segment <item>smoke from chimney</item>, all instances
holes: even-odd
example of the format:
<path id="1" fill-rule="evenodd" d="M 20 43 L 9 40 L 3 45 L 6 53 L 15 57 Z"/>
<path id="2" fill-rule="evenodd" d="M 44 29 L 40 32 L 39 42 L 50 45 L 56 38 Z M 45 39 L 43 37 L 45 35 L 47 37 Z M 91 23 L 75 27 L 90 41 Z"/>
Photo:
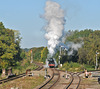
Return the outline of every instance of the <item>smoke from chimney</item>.
<path id="1" fill-rule="evenodd" d="M 62 34 L 63 36 L 64 26 L 65 21 L 64 16 L 64 10 L 62 10 L 59 4 L 55 2 L 51 1 L 47 1 L 46 4 L 44 17 L 47 22 L 47 25 L 45 27 L 46 34 L 45 35 L 46 40 L 47 38 L 48 44 L 49 56 L 52 57 L 55 53 L 55 49 L 58 44 L 59 46 L 60 41 L 61 43 Z"/>

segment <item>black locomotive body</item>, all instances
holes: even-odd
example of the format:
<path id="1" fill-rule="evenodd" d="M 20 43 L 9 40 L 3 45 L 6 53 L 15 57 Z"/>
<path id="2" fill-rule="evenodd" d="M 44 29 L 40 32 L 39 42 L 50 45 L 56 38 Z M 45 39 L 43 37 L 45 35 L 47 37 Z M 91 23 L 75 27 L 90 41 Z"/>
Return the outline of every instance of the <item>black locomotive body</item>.
<path id="1" fill-rule="evenodd" d="M 54 58 L 50 58 L 49 60 L 48 58 L 48 65 L 50 68 L 54 68 L 55 66 L 55 62 Z"/>

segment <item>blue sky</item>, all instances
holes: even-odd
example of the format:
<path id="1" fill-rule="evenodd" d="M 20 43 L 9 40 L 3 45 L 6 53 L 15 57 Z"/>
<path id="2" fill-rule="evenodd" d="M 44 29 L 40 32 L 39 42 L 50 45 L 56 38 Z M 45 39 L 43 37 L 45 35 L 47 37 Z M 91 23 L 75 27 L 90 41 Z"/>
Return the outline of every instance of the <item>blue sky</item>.
<path id="1" fill-rule="evenodd" d="M 44 37 L 45 31 L 44 32 L 43 28 L 45 25 L 45 20 L 40 16 L 43 16 L 44 12 L 45 4 L 47 0 L 0 0 L 0 22 L 3 22 L 6 28 L 17 30 L 21 33 L 21 37 L 23 38 L 21 42 L 21 47 L 24 48 L 38 47 L 43 46 L 47 46 L 47 42 Z M 100 0 L 51 0 L 60 4 L 62 9 L 65 11 L 65 16 L 66 22 L 65 27 L 65 31 L 72 30 L 77 30 L 75 29 L 81 30 L 88 29 L 99 30 L 100 28 Z"/>

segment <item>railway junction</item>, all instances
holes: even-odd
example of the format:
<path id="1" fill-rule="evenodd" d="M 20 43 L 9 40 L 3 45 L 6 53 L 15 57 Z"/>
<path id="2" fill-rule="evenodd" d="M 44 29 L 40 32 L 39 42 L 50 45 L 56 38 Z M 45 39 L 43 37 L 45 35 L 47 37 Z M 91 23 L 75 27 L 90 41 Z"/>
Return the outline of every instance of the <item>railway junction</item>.
<path id="1" fill-rule="evenodd" d="M 70 72 L 66 73 L 65 71 L 59 71 L 58 69 L 59 73 L 55 73 L 54 70 L 55 72 L 55 68 L 53 71 L 50 69 L 48 69 L 48 74 L 51 74 L 49 75 L 54 77 L 54 80 L 51 76 L 51 78 L 47 78 L 45 82 L 44 83 L 40 85 L 33 89 L 100 89 L 100 84 L 98 82 L 98 78 L 100 74 L 100 71 L 93 71 L 87 73 L 91 75 L 88 75 L 88 78 L 86 77 L 84 72 Z M 66 79 L 66 75 L 68 75 L 67 77 Z M 52 74 L 53 72 L 54 74 L 55 75 Z M 93 74 L 90 74 L 91 73 Z"/>
<path id="2" fill-rule="evenodd" d="M 32 78 L 40 78 L 36 76 L 44 76 L 44 82 L 42 82 L 37 86 L 34 88 L 34 87 L 31 89 L 100 89 L 100 84 L 98 83 L 98 79 L 100 76 L 100 71 L 94 71 L 88 72 L 88 79 L 85 75 L 85 73 L 81 72 L 70 72 L 62 71 L 56 68 L 47 68 L 47 71 L 44 70 L 46 69 L 40 66 L 38 68 L 33 71 L 30 72 L 33 73 L 33 76 L 27 75 L 25 73 L 18 75 L 15 77 L 5 79 L 1 80 L 0 81 L 0 87 L 6 85 L 6 83 L 7 83 L 11 84 L 9 86 L 13 83 L 11 82 L 15 83 L 12 81 L 17 81 L 18 79 L 22 79 L 21 81 L 24 82 L 26 81 L 22 80 L 26 77 L 27 79 L 29 76 L 30 80 Z M 28 88 L 23 88 L 19 86 L 18 86 L 15 84 L 17 88 L 18 89 L 26 89 Z M 9 89 L 17 89 L 12 87 L 10 88 Z M 3 88 L 1 88 L 0 89 L 5 89 Z M 5 88 L 6 89 L 7 89 L 9 88 Z"/>

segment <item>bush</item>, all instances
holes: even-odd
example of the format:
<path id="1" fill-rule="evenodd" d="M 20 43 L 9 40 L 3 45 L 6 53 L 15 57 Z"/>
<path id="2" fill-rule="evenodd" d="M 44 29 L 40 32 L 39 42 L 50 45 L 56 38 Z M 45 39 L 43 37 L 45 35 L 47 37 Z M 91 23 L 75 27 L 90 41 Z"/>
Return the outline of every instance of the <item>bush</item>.
<path id="1" fill-rule="evenodd" d="M 62 68 L 59 69 L 63 70 L 67 71 L 65 70 L 75 72 L 84 71 L 84 69 L 90 70 L 94 70 L 94 66 L 84 64 L 80 64 L 75 62 L 68 62 L 70 63 L 67 62 L 63 64 Z"/>
<path id="2" fill-rule="evenodd" d="M 68 63 L 67 61 L 66 63 L 64 63 L 61 69 L 64 70 L 76 72 L 74 71 L 83 71 L 84 70 L 84 66 L 78 63 L 72 62 Z"/>
<path id="3" fill-rule="evenodd" d="M 90 70 L 94 70 L 95 66 L 93 65 L 88 65 L 84 64 L 85 69 Z"/>

